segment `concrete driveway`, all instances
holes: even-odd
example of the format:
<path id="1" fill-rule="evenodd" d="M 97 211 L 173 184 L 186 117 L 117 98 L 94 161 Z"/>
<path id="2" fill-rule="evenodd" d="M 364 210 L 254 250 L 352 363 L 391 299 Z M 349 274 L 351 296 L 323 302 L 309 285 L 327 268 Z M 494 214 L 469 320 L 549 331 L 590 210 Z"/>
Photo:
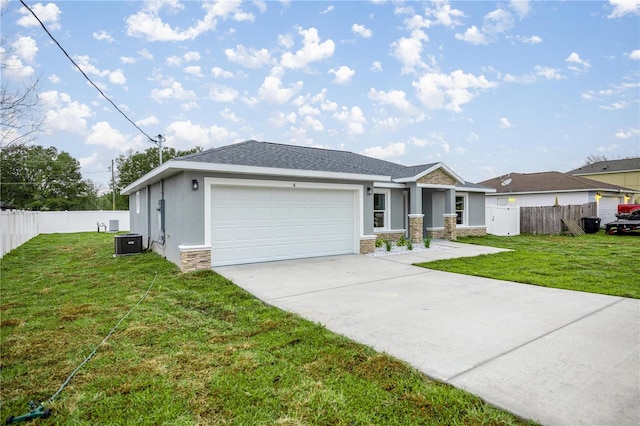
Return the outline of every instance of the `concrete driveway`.
<path id="1" fill-rule="evenodd" d="M 467 390 L 495 405 L 522 417 L 548 425 L 640 425 L 640 300 L 553 289 L 436 271 L 412 266 L 413 262 L 493 253 L 501 250 L 436 240 L 434 247 L 447 248 L 404 255 L 377 257 L 351 255 L 215 268 L 217 272 L 268 303 L 324 325 L 329 329 L 406 361 L 433 378 Z"/>

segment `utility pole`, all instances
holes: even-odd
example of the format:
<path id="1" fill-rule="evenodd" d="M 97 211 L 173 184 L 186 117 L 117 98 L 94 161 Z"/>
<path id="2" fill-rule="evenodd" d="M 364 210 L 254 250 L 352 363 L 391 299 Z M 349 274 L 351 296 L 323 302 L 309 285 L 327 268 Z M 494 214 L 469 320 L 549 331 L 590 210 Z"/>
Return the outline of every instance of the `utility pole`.
<path id="1" fill-rule="evenodd" d="M 112 210 L 115 211 L 115 188 L 114 169 L 114 161 L 112 158 L 111 163 L 111 175 L 112 195 Z"/>
<path id="2" fill-rule="evenodd" d="M 162 143 L 167 140 L 160 134 L 157 135 L 157 140 L 153 139 L 150 139 L 151 141 L 157 145 L 158 145 L 159 151 L 159 165 L 162 165 L 163 160 L 162 151 Z"/>

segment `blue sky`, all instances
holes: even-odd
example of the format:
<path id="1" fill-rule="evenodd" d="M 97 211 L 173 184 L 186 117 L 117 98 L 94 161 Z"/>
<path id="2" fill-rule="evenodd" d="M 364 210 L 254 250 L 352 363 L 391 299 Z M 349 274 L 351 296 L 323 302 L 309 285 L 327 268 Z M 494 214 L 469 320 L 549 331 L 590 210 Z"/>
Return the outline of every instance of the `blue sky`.
<path id="1" fill-rule="evenodd" d="M 84 71 L 147 135 L 165 135 L 166 145 L 185 150 L 198 145 L 206 149 L 251 139 L 352 151 L 408 165 L 442 161 L 468 181 L 476 182 L 511 172 L 567 171 L 582 165 L 589 154 L 617 158 L 640 155 L 640 0 L 602 1 L 453 1 L 415 2 L 393 1 L 233 1 L 211 2 L 181 1 L 66 1 L 27 3 Z M 131 150 L 143 150 L 153 145 L 90 85 L 17 0 L 3 1 L 2 32 L 11 66 L 3 70 L 2 81 L 13 85 L 23 79 L 40 77 L 46 133 L 38 135 L 36 143 L 66 151 L 80 161 L 84 175 L 106 188 L 111 160 Z"/>

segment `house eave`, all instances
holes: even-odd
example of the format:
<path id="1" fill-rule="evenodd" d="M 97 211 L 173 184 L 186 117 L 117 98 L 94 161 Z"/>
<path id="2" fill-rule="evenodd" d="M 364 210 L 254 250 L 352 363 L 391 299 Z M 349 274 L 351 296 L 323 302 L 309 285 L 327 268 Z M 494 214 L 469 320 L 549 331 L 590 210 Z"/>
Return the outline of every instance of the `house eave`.
<path id="1" fill-rule="evenodd" d="M 496 189 L 492 188 L 478 188 L 472 187 L 456 186 L 455 189 L 458 192 L 468 192 L 489 193 L 493 193 L 497 192 Z"/>
<path id="2" fill-rule="evenodd" d="M 503 192 L 495 192 L 491 194 L 491 196 L 512 195 L 524 195 L 547 194 L 568 193 L 587 192 L 591 192 L 612 193 L 616 194 L 635 193 L 633 194 L 640 193 L 640 191 L 622 189 L 600 188 L 587 188 L 583 189 L 554 190 L 535 191 Z"/>
<path id="3" fill-rule="evenodd" d="M 231 173 L 245 175 L 272 176 L 298 178 L 307 178 L 341 180 L 372 182 L 391 182 L 391 176 L 336 172 L 312 170 L 275 168 L 241 165 L 198 162 L 180 161 L 170 160 L 143 176 L 120 191 L 121 194 L 128 195 L 146 186 L 167 178 L 177 173 L 184 171 L 195 171 L 213 173 Z"/>

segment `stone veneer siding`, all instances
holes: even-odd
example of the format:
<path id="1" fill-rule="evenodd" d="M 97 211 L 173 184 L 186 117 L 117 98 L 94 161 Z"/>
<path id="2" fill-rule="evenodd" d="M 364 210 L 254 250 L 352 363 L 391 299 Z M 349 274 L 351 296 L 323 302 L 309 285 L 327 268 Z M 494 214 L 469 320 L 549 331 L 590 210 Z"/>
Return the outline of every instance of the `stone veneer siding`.
<path id="1" fill-rule="evenodd" d="M 375 243 L 376 239 L 374 238 L 364 238 L 360 240 L 360 254 L 364 254 L 373 253 L 375 250 Z"/>
<path id="2" fill-rule="evenodd" d="M 444 214 L 444 234 L 443 238 L 446 240 L 455 241 L 457 238 L 457 223 L 456 225 L 457 215 L 455 214 Z"/>
<path id="3" fill-rule="evenodd" d="M 420 178 L 415 182 L 419 183 L 426 184 L 451 185 L 456 185 L 456 180 L 441 169 L 438 169 Z"/>
<path id="4" fill-rule="evenodd" d="M 414 243 L 419 243 L 423 242 L 424 235 L 423 232 L 423 219 L 424 215 L 420 214 L 409 214 L 409 234 L 410 240 Z"/>
<path id="5" fill-rule="evenodd" d="M 189 272 L 199 270 L 204 270 L 211 269 L 211 250 L 191 250 L 187 251 L 181 251 L 180 256 L 180 268 L 182 272 Z"/>
<path id="6" fill-rule="evenodd" d="M 403 232 L 380 232 L 375 234 L 377 238 L 394 242 L 398 241 L 399 239 L 405 235 L 405 233 Z"/>
<path id="7" fill-rule="evenodd" d="M 462 227 L 464 228 L 457 228 L 457 236 L 483 236 L 487 235 L 486 228 L 487 227 L 470 228 L 466 228 Z"/>

